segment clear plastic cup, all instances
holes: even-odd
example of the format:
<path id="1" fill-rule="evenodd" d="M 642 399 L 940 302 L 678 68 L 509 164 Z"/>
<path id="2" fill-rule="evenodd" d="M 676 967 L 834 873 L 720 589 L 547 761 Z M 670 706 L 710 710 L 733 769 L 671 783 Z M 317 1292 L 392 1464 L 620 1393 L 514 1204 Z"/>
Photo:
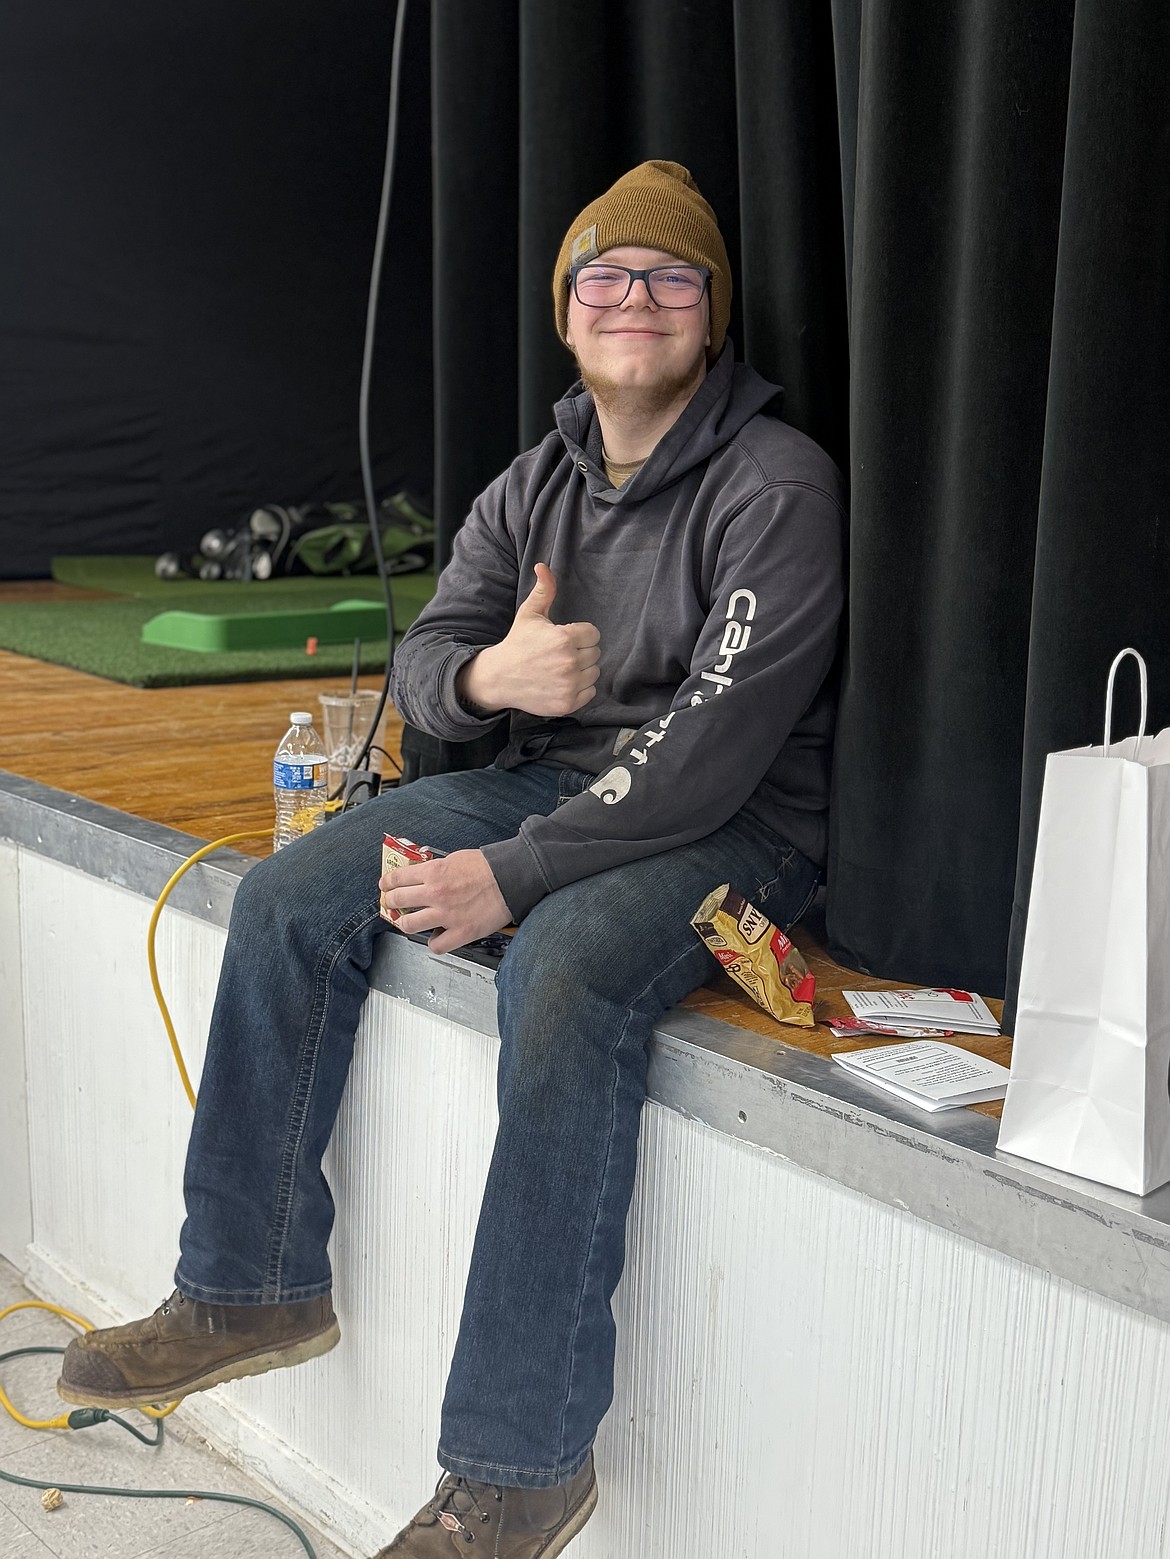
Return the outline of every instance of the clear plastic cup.
<path id="1" fill-rule="evenodd" d="M 318 696 L 322 711 L 322 735 L 328 758 L 327 787 L 330 798 L 340 794 L 346 771 L 354 766 L 354 761 L 364 744 L 377 708 L 379 694 L 372 690 L 358 690 L 353 693 L 325 693 Z M 381 754 L 370 750 L 366 766 L 376 772 L 381 772 Z"/>

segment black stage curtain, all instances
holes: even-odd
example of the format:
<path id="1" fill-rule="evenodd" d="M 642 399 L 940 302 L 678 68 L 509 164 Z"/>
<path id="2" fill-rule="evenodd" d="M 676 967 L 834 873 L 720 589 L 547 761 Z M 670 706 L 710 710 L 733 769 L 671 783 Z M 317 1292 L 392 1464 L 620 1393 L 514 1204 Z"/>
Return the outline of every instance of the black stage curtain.
<path id="1" fill-rule="evenodd" d="M 542 437 L 573 369 L 553 330 L 548 277 L 558 244 L 575 212 L 628 166 L 653 155 L 687 163 L 720 216 L 739 282 L 731 331 L 745 359 L 787 388 L 786 417 L 820 441 L 852 477 L 851 596 L 836 770 L 827 918 L 832 950 L 849 965 L 888 977 L 1004 993 L 1013 978 L 1023 926 L 1045 752 L 1099 738 L 1106 668 L 1117 648 L 1132 642 L 1150 662 L 1153 724 L 1170 723 L 1170 444 L 1165 366 L 1170 359 L 1170 7 L 1152 0 L 978 0 L 928 7 L 911 0 L 606 0 L 590 8 L 433 0 L 437 508 L 445 548 L 478 490 L 520 449 Z"/>
<path id="2" fill-rule="evenodd" d="M 545 431 L 574 366 L 553 332 L 549 270 L 575 211 L 637 160 L 665 156 L 689 165 L 720 216 L 738 280 L 731 331 L 741 355 L 786 388 L 785 415 L 828 448 L 852 480 L 851 590 L 835 785 L 827 921 L 832 950 L 847 964 L 894 978 L 1009 992 L 1018 965 L 1045 753 L 1098 738 L 1105 672 L 1115 650 L 1132 642 L 1150 662 L 1153 725 L 1170 724 L 1170 390 L 1170 6 L 1154 0 L 975 0 L 931 7 L 904 0 L 602 0 L 588 8 L 528 0 L 437 1 L 411 7 L 399 163 L 383 294 L 373 420 L 378 482 L 426 486 L 433 464 L 441 556 L 479 489 Z M 356 386 L 383 147 L 394 6 L 208 1 L 180 13 L 132 0 L 101 8 L 11 0 L 0 28 L 0 576 L 43 573 L 53 551 L 164 550 L 258 503 L 356 493 Z M 1132 727 L 1135 705 L 1126 689 L 1118 720 Z"/>
<path id="3" fill-rule="evenodd" d="M 394 5 L 371 0 L 324 6 L 313 0 L 203 0 L 180 7 L 127 0 L 95 6 L 80 0 L 6 0 L 0 20 L 0 578 L 45 575 L 54 553 L 151 552 L 194 546 L 205 529 L 238 519 L 256 504 L 359 496 L 357 398 L 367 292 L 385 144 Z M 403 480 L 426 495 L 431 482 L 429 18 L 417 5 L 409 18 L 400 147 L 373 400 L 376 468 L 381 488 Z"/>

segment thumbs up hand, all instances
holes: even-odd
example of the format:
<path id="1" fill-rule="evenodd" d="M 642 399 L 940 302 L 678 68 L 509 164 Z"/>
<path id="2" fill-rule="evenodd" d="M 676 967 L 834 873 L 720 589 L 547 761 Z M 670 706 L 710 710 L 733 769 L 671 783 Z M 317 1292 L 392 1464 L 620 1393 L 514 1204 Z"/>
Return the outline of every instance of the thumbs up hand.
<path id="1" fill-rule="evenodd" d="M 557 594 L 556 578 L 546 564 L 535 564 L 536 584 L 517 610 L 510 633 L 498 644 L 486 648 L 460 670 L 456 683 L 460 697 L 488 714 L 511 708 L 547 718 L 573 714 L 593 698 L 599 677 L 600 633 L 591 623 L 555 624 L 549 616 Z"/>
<path id="2" fill-rule="evenodd" d="M 547 619 L 556 595 L 557 587 L 555 578 L 549 566 L 538 562 L 535 566 L 536 583 L 528 596 L 518 609 L 516 615 L 517 620 L 522 616 L 541 616 Z"/>

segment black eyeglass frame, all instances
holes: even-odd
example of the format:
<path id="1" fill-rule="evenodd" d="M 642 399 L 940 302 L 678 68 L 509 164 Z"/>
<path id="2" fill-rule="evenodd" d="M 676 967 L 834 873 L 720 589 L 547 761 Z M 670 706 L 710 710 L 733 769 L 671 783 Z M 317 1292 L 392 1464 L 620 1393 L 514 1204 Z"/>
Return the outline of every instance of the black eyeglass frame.
<path id="1" fill-rule="evenodd" d="M 570 288 L 573 295 L 582 306 L 592 308 L 610 308 L 622 306 L 628 297 L 635 281 L 642 280 L 653 303 L 658 307 L 669 309 L 686 309 L 698 307 L 710 290 L 712 273 L 709 267 L 696 263 L 682 262 L 672 265 L 660 265 L 640 270 L 614 263 L 593 260 L 570 266 Z M 662 303 L 655 297 L 651 288 L 650 277 L 657 272 L 669 271 L 684 269 L 699 272 L 703 279 L 703 290 L 699 298 L 692 304 L 678 304 Z M 628 278 L 627 289 L 619 301 L 605 304 L 590 303 L 581 298 L 577 290 L 577 279 L 580 272 L 598 267 L 625 272 Z"/>

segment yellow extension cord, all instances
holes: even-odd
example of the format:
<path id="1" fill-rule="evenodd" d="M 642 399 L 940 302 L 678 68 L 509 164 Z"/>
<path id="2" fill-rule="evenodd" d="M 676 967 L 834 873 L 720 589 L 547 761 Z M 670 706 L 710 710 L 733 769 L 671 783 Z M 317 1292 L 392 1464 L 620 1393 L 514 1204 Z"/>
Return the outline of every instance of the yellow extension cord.
<path id="1" fill-rule="evenodd" d="M 272 837 L 272 829 L 233 833 L 204 846 L 188 857 L 166 882 L 155 904 L 147 931 L 147 956 L 153 991 L 160 1010 L 183 1086 L 192 1109 L 196 1101 L 171 1017 L 159 981 L 155 948 L 156 929 L 161 912 L 172 890 L 188 870 L 216 850 L 244 840 Z M 0 1405 L 13 1419 L 24 1427 L 35 1430 L 70 1429 L 68 1414 L 51 1419 L 36 1421 L 19 1412 L 0 1386 Z M 63 1317 L 84 1332 L 93 1330 L 92 1323 L 62 1307 L 42 1301 L 21 1301 L 0 1311 L 0 1322 L 14 1312 L 25 1309 L 42 1309 Z M 139 1410 L 152 1419 L 166 1418 L 179 1404 L 175 1401 L 162 1408 L 144 1405 Z"/>
<path id="2" fill-rule="evenodd" d="M 192 1109 L 195 1109 L 196 1097 L 193 1090 L 158 976 L 155 948 L 155 934 L 161 912 L 173 888 L 188 870 L 216 850 L 241 841 L 273 836 L 273 829 L 237 832 L 221 838 L 202 847 L 191 855 L 172 875 L 164 886 L 156 901 L 147 932 L 147 955 L 152 987 L 160 1010 L 183 1086 Z"/>
<path id="3" fill-rule="evenodd" d="M 14 1420 L 26 1428 L 37 1430 L 71 1429 L 68 1413 L 52 1419 L 39 1421 L 28 1418 L 15 1407 L 4 1390 L 0 1386 L 0 1404 Z M 64 1308 L 42 1301 L 22 1301 L 0 1310 L 0 1322 L 16 1311 L 27 1309 L 43 1309 L 59 1315 L 74 1324 L 83 1332 L 93 1330 L 92 1323 Z M 162 1408 L 145 1405 L 138 1410 L 154 1419 L 160 1419 L 169 1415 L 180 1404 L 176 1401 Z"/>

